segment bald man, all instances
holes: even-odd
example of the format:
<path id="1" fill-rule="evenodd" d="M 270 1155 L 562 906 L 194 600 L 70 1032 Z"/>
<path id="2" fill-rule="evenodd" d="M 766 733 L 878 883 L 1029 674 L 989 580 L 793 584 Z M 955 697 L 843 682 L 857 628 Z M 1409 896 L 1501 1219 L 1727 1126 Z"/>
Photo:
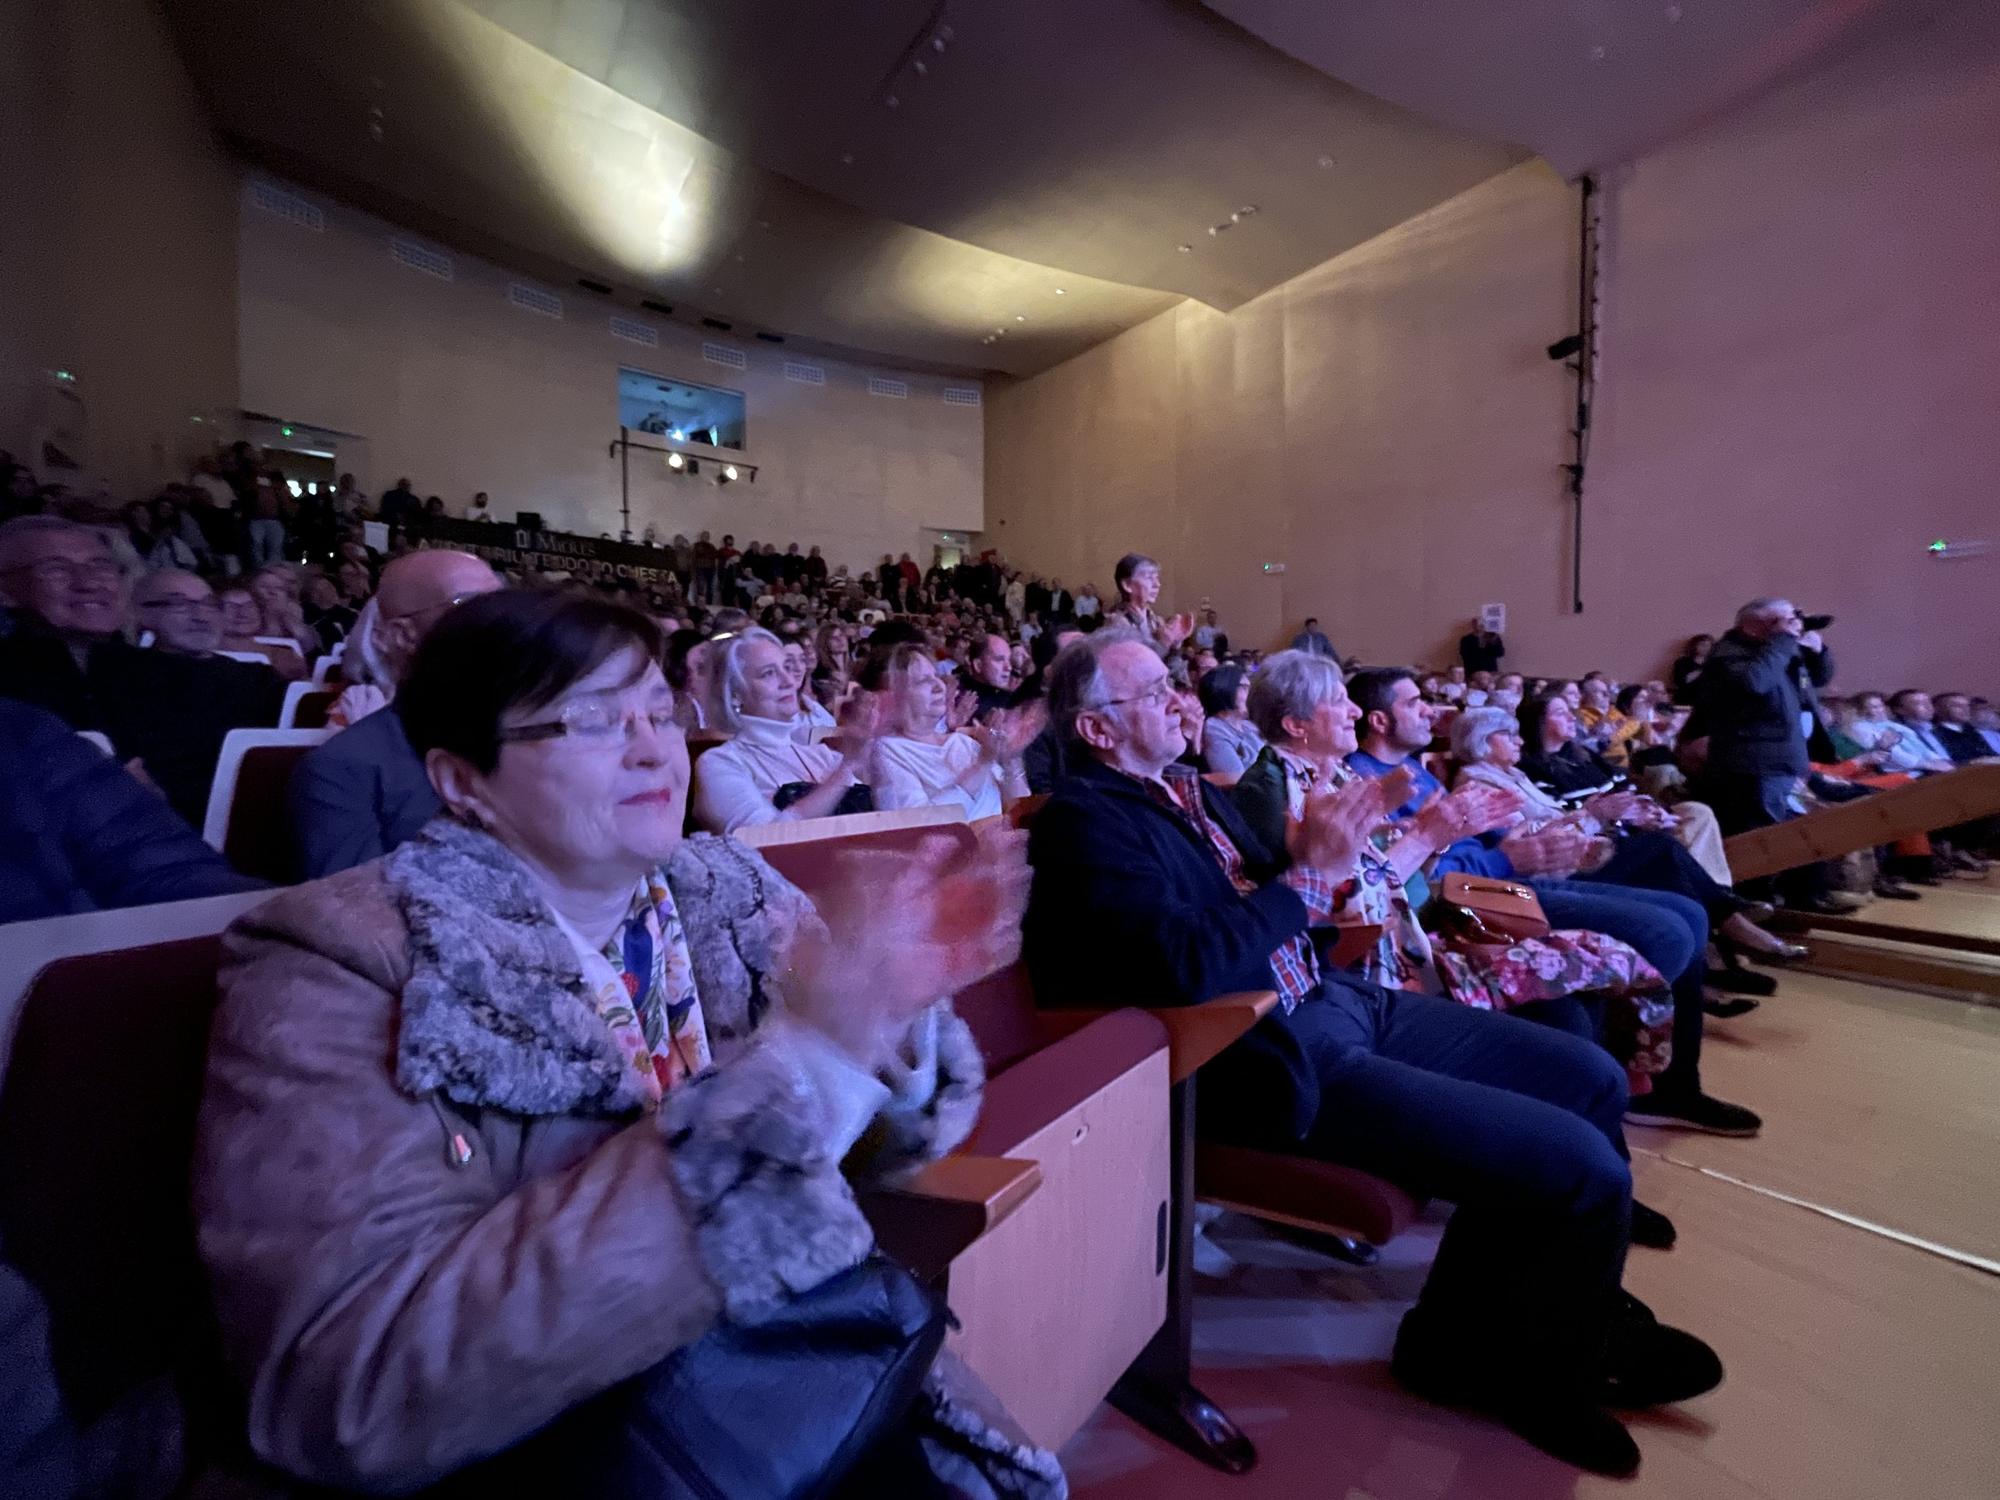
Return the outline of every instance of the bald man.
<path id="1" fill-rule="evenodd" d="M 412 837 L 441 807 L 392 702 L 314 749 L 299 763 L 287 791 L 300 879 L 317 879 L 375 859 Z M 384 569 L 376 598 L 378 617 L 374 640 L 383 666 L 394 681 L 400 681 L 426 634 L 455 603 L 502 587 L 489 565 L 468 553 L 424 549 L 395 559 Z"/>

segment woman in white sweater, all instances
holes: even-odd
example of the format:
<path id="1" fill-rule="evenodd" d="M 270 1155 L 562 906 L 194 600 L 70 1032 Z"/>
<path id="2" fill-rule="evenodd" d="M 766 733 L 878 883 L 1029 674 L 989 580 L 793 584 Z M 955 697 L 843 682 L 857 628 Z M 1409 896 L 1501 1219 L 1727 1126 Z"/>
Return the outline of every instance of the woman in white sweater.
<path id="1" fill-rule="evenodd" d="M 728 742 L 702 754 L 694 765 L 692 805 L 696 826 L 723 835 L 756 824 L 831 815 L 855 786 L 866 784 L 876 735 L 867 715 L 857 715 L 844 738 L 846 750 L 802 742 L 797 731 L 798 689 L 779 640 L 769 631 L 753 626 L 719 644 L 711 643 L 711 678 L 718 727 L 731 735 Z"/>
<path id="2" fill-rule="evenodd" d="M 929 654 L 921 646 L 903 643 L 871 661 L 863 677 L 863 687 L 880 695 L 886 734 L 877 744 L 872 774 L 876 805 L 882 809 L 936 805 L 962 806 L 969 821 L 1002 815 L 1005 798 L 1026 796 L 1028 789 L 1020 757 L 1043 725 L 1045 712 L 996 710 L 981 723 L 954 730 L 946 723 L 950 692 Z"/>

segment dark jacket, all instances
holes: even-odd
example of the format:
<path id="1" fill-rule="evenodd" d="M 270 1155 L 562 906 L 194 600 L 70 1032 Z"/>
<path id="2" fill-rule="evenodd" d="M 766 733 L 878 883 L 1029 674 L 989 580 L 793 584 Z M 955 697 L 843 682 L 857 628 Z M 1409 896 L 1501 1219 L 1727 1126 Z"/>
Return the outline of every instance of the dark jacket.
<path id="1" fill-rule="evenodd" d="M 1285 771 L 1275 749 L 1268 745 L 1227 791 L 1230 799 L 1248 827 L 1265 848 L 1278 851 L 1284 847 L 1285 829 L 1290 817 L 1289 793 Z"/>
<path id="2" fill-rule="evenodd" d="M 79 1482 L 75 1438 L 63 1406 L 50 1349 L 47 1308 L 40 1295 L 14 1267 L 0 1263 L 0 1493 L 23 1500 L 67 1500 Z"/>
<path id="3" fill-rule="evenodd" d="M 1190 1006 L 1227 993 L 1273 989 L 1272 953 L 1308 928 L 1308 911 L 1296 893 L 1276 879 L 1282 861 L 1257 838 L 1220 790 L 1200 782 L 1207 813 L 1238 848 L 1256 891 L 1240 896 L 1202 836 L 1186 818 L 1156 802 L 1145 785 L 1080 755 L 1031 826 L 1032 891 L 1024 926 L 1024 952 L 1039 1004 L 1055 1007 Z M 1289 1031 L 1274 1017 L 1265 1020 L 1203 1072 L 1202 1132 L 1209 1137 L 1281 1144 L 1301 1139 L 1320 1108 L 1317 1076 Z"/>
<path id="4" fill-rule="evenodd" d="M 1802 649 L 1796 637 L 1782 633 L 1760 642 L 1733 628 L 1719 640 L 1694 685 L 1695 710 L 1687 735 L 1708 737 L 1707 772 L 1713 774 L 1770 777 L 1805 775 L 1809 766 L 1807 742 L 1801 726 L 1801 713 L 1817 714 L 1817 689 L 1831 680 L 1834 664 L 1830 651 L 1813 652 Z"/>
<path id="5" fill-rule="evenodd" d="M 1461 663 L 1468 675 L 1480 671 L 1497 672 L 1505 653 L 1504 640 L 1497 634 L 1473 631 L 1461 637 L 1458 648 Z"/>
<path id="6" fill-rule="evenodd" d="M 1969 725 L 1953 726 L 1934 720 L 1931 728 L 1954 762 L 1960 764 L 1991 757 L 1995 754 L 1976 728 Z"/>
<path id="7" fill-rule="evenodd" d="M 139 759 L 170 805 L 194 828 L 203 821 L 221 744 L 230 729 L 275 726 L 286 685 L 269 667 L 217 657 L 199 658 L 137 648 L 117 638 L 93 644 L 81 668 L 67 645 L 32 615 L 15 613 L 0 640 L 0 695 L 44 707 L 74 729 L 106 733 L 121 760 Z"/>
<path id="8" fill-rule="evenodd" d="M 23 704 L 0 699 L 0 867 L 0 923 L 255 890 L 263 883 L 237 873 L 153 792 L 49 712 Z"/>
<path id="9" fill-rule="evenodd" d="M 442 808 L 393 704 L 370 715 L 308 752 L 293 773 L 286 796 L 302 879 L 319 879 L 375 859 L 407 841 Z"/>

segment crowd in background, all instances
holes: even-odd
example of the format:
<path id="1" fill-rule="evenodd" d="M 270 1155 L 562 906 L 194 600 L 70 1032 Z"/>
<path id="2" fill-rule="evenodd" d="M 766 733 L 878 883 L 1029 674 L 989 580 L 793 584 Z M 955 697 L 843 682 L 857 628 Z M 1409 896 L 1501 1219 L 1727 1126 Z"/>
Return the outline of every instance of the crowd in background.
<path id="1" fill-rule="evenodd" d="M 852 1232 L 833 1179 L 864 1137 L 890 1170 L 952 1149 L 977 1113 L 978 1063 L 946 996 L 1024 953 L 1041 1003 L 1091 1005 L 1134 985 L 1159 1004 L 1268 987 L 1280 1008 L 1204 1074 L 1204 1129 L 1377 1172 L 1457 1204 L 1436 1268 L 1397 1340 L 1394 1371 L 1416 1393 L 1484 1409 L 1583 1468 L 1629 1474 L 1639 1453 L 1609 1407 L 1681 1401 L 1722 1379 L 1715 1354 L 1621 1290 L 1626 1246 L 1669 1247 L 1674 1224 L 1631 1196 L 1626 1124 L 1753 1137 L 1760 1117 L 1702 1086 L 1703 1028 L 1745 1013 L 1776 981 L 1744 965 L 1804 956 L 1762 925 L 1778 900 L 1832 911 L 1986 868 L 1996 830 L 1984 821 L 1876 852 L 1860 881 L 1817 867 L 1771 887 L 1735 881 L 1722 837 L 2000 754 L 1994 706 L 1960 692 L 1824 695 L 1834 667 L 1823 629 L 1780 598 L 1752 600 L 1720 638 L 1696 637 L 1668 681 L 1552 680 L 1504 670 L 1505 640 L 1475 622 L 1445 671 L 1344 662 L 1316 618 L 1270 656 L 1233 641 L 1213 607 L 1164 612 L 1160 565 L 1138 552 L 1117 559 L 1106 593 L 1021 570 L 993 551 L 919 567 L 907 553 L 853 573 L 796 544 L 657 537 L 659 583 L 514 573 L 423 535 L 443 506 L 410 488 L 296 494 L 240 443 L 151 500 L 109 513 L 5 466 L 0 534 L 1 921 L 257 888 L 197 838 L 223 736 L 275 723 L 287 686 L 327 662 L 333 732 L 297 762 L 285 802 L 298 882 L 232 938 L 196 1177 L 204 1250 L 263 1456 L 312 1479 L 405 1488 L 498 1449 L 566 1405 L 698 1337 L 780 1242 L 823 1247 Z M 986 829 L 971 864 L 857 865 L 853 892 L 812 905 L 728 836 L 764 823 L 944 805 Z M 414 1241 L 375 1200 L 379 1184 L 317 1156 L 310 1184 L 263 1170 L 332 1131 L 425 1180 L 464 1158 L 508 1164 L 469 1192 L 441 1177 L 424 1206 L 455 1228 Z M 767 1212 L 754 1255 L 689 1231 L 645 1278 L 688 1317 L 641 1324 L 595 1296 L 610 1238 Z M 1051 1456 L 995 1438 L 996 1494 L 1061 1495 Z M 735 1134 L 764 1109 L 794 1132 L 775 1208 L 753 1187 L 768 1145 Z M 604 1032 L 603 1057 L 544 1067 L 575 1040 L 550 1014 L 582 992 Z M 1533 906 L 1537 923 L 1492 928 L 1463 894 L 1483 879 Z M 505 1200 L 528 1267 L 494 1281 L 486 1211 Z M 313 1394 L 332 1383 L 368 1418 L 336 1453 Z M 509 1403 L 473 1401 L 430 1372 L 512 1370 Z M 541 1192 L 556 1171 L 601 1174 L 590 1191 Z M 1039 796 L 1028 845 L 1000 829 Z M 957 1430 L 1004 1431 L 1004 1415 L 985 1410 Z M 1336 962 L 1328 932 L 1370 934 Z M 327 1317 L 308 1347 L 287 1330 Z"/>

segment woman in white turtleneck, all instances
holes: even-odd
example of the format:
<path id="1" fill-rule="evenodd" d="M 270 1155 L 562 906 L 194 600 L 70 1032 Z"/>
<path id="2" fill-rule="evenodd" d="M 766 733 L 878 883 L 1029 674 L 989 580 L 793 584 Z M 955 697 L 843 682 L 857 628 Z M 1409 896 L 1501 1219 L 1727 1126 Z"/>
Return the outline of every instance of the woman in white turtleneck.
<path id="1" fill-rule="evenodd" d="M 827 816 L 853 785 L 867 782 L 876 738 L 872 724 L 849 725 L 845 753 L 827 745 L 802 743 L 797 735 L 798 689 L 785 660 L 783 644 L 770 632 L 754 626 L 712 648 L 711 675 L 718 727 L 731 734 L 730 741 L 702 754 L 695 763 L 691 804 L 695 823 L 703 829 L 724 834 L 755 824 Z M 774 800 L 782 787 L 803 783 L 810 787 L 781 811 Z"/>

